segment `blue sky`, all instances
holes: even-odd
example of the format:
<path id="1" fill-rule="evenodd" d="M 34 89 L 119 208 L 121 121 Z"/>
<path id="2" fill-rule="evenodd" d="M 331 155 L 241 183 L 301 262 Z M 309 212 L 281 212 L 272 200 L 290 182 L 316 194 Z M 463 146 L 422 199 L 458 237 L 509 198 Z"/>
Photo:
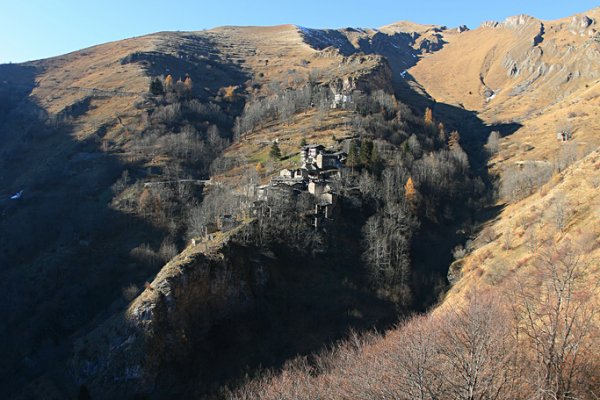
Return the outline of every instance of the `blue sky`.
<path id="1" fill-rule="evenodd" d="M 501 20 L 510 15 L 525 13 L 544 19 L 556 19 L 587 10 L 599 5 L 598 1 L 578 0 L 503 0 L 499 1 L 451 0 L 360 0 L 335 1 L 331 0 L 297 0 L 293 1 L 251 0 L 173 0 L 169 1 L 145 0 L 108 0 L 100 1 L 78 0 L 0 0 L 0 63 L 17 62 L 54 56 L 105 42 L 166 30 L 199 30 L 224 25 L 271 25 L 291 23 L 309 27 L 377 27 L 401 20 L 454 26 L 465 24 L 473 28 L 485 20 Z"/>

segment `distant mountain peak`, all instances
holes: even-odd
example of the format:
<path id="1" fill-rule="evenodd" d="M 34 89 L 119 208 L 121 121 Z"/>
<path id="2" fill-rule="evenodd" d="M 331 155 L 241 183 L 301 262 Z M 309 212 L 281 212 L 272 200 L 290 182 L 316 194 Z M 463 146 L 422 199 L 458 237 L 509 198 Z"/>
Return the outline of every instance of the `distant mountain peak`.
<path id="1" fill-rule="evenodd" d="M 377 29 L 383 32 L 390 33 L 398 33 L 402 32 L 407 33 L 416 33 L 421 34 L 433 30 L 445 30 L 448 28 L 442 25 L 426 24 L 421 24 L 409 21 L 402 20 L 397 22 L 383 26 Z"/>

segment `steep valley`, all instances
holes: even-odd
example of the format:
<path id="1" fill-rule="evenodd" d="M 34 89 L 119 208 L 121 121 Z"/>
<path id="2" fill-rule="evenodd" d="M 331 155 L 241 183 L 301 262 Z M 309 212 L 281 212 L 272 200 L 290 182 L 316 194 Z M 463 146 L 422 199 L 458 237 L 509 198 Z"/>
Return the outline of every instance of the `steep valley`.
<path id="1" fill-rule="evenodd" d="M 554 248 L 581 256 L 590 300 L 598 297 L 600 234 L 598 110 L 600 106 L 600 9 L 552 22 L 521 15 L 471 30 L 400 22 L 376 29 L 311 29 L 293 25 L 266 27 L 223 27 L 197 32 L 165 32 L 104 44 L 50 59 L 0 66 L 0 319 L 0 397 L 18 399 L 111 398 L 397 398 L 384 367 L 392 354 L 400 354 L 412 328 L 444 332 L 438 322 L 470 302 L 474 293 L 495 295 L 508 305 L 518 283 L 535 276 L 540 260 Z M 321 144 L 324 156 L 341 160 L 326 178 L 304 166 L 304 148 Z M 402 325 L 414 313 L 423 313 L 422 322 Z M 354 373 L 370 366 L 372 374 Z"/>

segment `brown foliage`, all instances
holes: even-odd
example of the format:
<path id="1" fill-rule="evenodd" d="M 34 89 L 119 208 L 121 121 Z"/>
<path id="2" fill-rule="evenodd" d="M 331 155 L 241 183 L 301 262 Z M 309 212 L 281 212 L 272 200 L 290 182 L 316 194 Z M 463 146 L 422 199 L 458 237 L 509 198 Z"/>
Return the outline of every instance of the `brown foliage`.
<path id="1" fill-rule="evenodd" d="M 167 75 L 164 81 L 164 87 L 165 91 L 171 91 L 173 88 L 174 83 L 173 82 L 173 78 L 170 74 L 168 75 Z"/>
<path id="2" fill-rule="evenodd" d="M 430 126 L 434 124 L 433 116 L 431 108 L 427 107 L 425 111 L 424 118 L 424 122 L 426 126 Z"/>
<path id="3" fill-rule="evenodd" d="M 138 201 L 139 211 L 142 214 L 146 214 L 150 212 L 151 212 L 152 205 L 153 201 L 152 195 L 149 189 L 145 188 L 142 192 Z"/>
<path id="4" fill-rule="evenodd" d="M 230 86 L 232 85 L 221 88 L 219 92 L 226 100 L 230 101 L 234 100 L 234 99 L 236 95 L 235 93 L 238 88 L 238 86 Z"/>
<path id="5" fill-rule="evenodd" d="M 390 333 L 384 339 L 362 341 L 356 337 L 340 345 L 324 360 L 322 355 L 319 362 L 327 367 L 314 369 L 303 362 L 285 370 L 279 375 L 269 375 L 244 387 L 231 398 L 238 399 L 306 399 L 311 398 L 334 399 L 439 399 L 444 398 L 467 399 L 499 399 L 508 396 L 509 387 L 506 383 L 512 370 L 508 367 L 511 361 L 509 325 L 505 324 L 507 314 L 492 297 L 472 295 L 465 306 L 454 308 L 443 314 L 417 317 Z"/>
<path id="6" fill-rule="evenodd" d="M 185 90 L 189 93 L 191 93 L 193 88 L 193 83 L 191 77 L 187 76 L 184 81 L 183 83 Z"/>
<path id="7" fill-rule="evenodd" d="M 506 297 L 496 291 L 470 293 L 462 300 L 456 299 L 430 314 L 410 319 L 401 326 L 388 332 L 385 337 L 363 340 L 355 335 L 332 350 L 317 356 L 313 363 L 306 358 L 296 359 L 277 374 L 271 372 L 245 385 L 229 396 L 233 399 L 452 399 L 484 400 L 517 399 L 595 399 L 599 389 L 598 330 L 595 308 L 587 285 L 583 285 L 587 265 L 582 262 L 580 251 L 567 244 L 542 249 L 536 259 L 530 279 L 520 279 Z"/>
<path id="8" fill-rule="evenodd" d="M 592 294 L 598 289 L 598 283 L 586 277 L 588 266 L 578 249 L 570 243 L 566 242 L 558 245 L 551 245 L 542 249 L 533 263 L 531 274 L 515 283 L 515 303 L 513 307 L 521 352 L 521 363 L 528 368 L 527 383 L 535 398 L 544 399 L 559 399 L 590 398 L 592 388 L 595 384 L 596 394 L 598 387 L 598 343 L 599 333 L 596 318 L 598 311 Z"/>
<path id="9" fill-rule="evenodd" d="M 460 136 L 458 132 L 457 131 L 452 131 L 448 140 L 448 147 L 452 150 L 459 149 L 460 147 Z"/>
<path id="10" fill-rule="evenodd" d="M 410 202 L 414 202 L 416 199 L 417 192 L 416 191 L 413 181 L 411 177 L 409 177 L 404 187 L 405 191 L 405 195 L 406 199 Z"/>

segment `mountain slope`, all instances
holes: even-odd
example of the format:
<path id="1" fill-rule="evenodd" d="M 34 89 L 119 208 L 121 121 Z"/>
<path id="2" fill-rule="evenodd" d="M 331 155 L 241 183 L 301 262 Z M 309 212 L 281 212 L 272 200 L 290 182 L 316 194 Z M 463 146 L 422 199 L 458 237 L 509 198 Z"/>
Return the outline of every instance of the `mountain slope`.
<path id="1" fill-rule="evenodd" d="M 448 44 L 441 50 L 424 58 L 409 72 L 423 89 L 438 101 L 456 105 L 476 111 L 481 118 L 488 123 L 499 121 L 515 121 L 524 126 L 510 138 L 510 149 L 501 152 L 500 156 L 515 161 L 525 159 L 551 159 L 558 146 L 554 135 L 561 129 L 570 129 L 579 143 L 588 145 L 591 150 L 598 145 L 599 137 L 595 133 L 599 127 L 594 111 L 600 104 L 600 71 L 598 67 L 600 59 L 600 45 L 598 29 L 599 8 L 586 13 L 555 21 L 543 21 L 524 15 L 512 17 L 500 23 L 494 22 L 485 23 L 479 28 L 448 39 Z M 529 148 L 526 152 L 519 149 L 520 145 Z"/>
<path id="2" fill-rule="evenodd" d="M 351 80 L 350 86 L 381 88 L 387 86 L 387 68 L 380 56 L 348 57 L 332 54 L 326 56 L 304 43 L 298 29 L 292 25 L 269 28 L 247 28 L 225 27 L 203 32 L 181 33 L 165 32 L 97 46 L 50 59 L 0 67 L 0 121 L 2 142 L 0 162 L 0 237 L 1 317 L 6 323 L 1 327 L 3 364 L 0 375 L 0 392 L 4 398 L 31 384 L 26 391 L 42 397 L 60 390 L 51 384 L 65 379 L 55 367 L 69 359 L 72 341 L 127 305 L 126 288 L 136 296 L 146 281 L 151 281 L 162 265 L 186 246 L 186 213 L 202 199 L 202 180 L 208 178 L 210 165 L 234 136 L 234 119 L 242 113 L 246 99 L 305 85 L 313 68 L 322 71 L 315 76 L 324 87 Z M 150 81 L 172 75 L 174 89 L 166 96 L 153 96 L 149 91 Z M 194 86 L 175 92 L 188 75 Z M 23 190 L 22 198 L 11 201 L 10 196 Z"/>
<path id="3" fill-rule="evenodd" d="M 114 325 L 136 295 L 135 305 L 150 296 L 161 296 L 153 287 L 168 281 L 165 277 L 190 251 L 186 224 L 191 212 L 206 197 L 205 184 L 232 185 L 237 192 L 244 171 L 256 168 L 264 184 L 275 172 L 275 167 L 297 167 L 296 152 L 302 138 L 332 146 L 366 134 L 368 128 L 391 139 L 380 148 L 389 152 L 402 144 L 403 153 L 448 146 L 448 138 L 434 127 L 421 133 L 422 119 L 395 100 L 384 103 L 391 92 L 420 115 L 427 105 L 433 109 L 433 120 L 446 124 L 448 131 L 461 128 L 459 140 L 483 180 L 468 186 L 480 205 L 486 202 L 482 187 L 494 180 L 487 177 L 487 154 L 482 146 L 491 130 L 500 129 L 504 135 L 489 163 L 491 174 L 531 165 L 551 166 L 557 173 L 538 193 L 510 205 L 473 240 L 466 256 L 450 269 L 456 282 L 443 304 L 459 304 L 472 287 L 502 286 L 506 276 L 527 273 L 530 259 L 526 241 L 529 235 L 547 239 L 597 242 L 598 201 L 597 193 L 598 150 L 567 169 L 567 164 L 599 147 L 597 110 L 600 105 L 600 46 L 598 28 L 600 9 L 557 21 L 543 21 L 527 16 L 514 16 L 501 23 L 490 22 L 475 30 L 400 22 L 375 29 L 312 29 L 291 25 L 268 27 L 222 27 L 200 32 L 164 32 L 96 46 L 54 58 L 0 67 L 0 309 L 3 365 L 0 369 L 0 395 L 64 396 L 72 394 L 75 386 L 55 367 L 72 361 L 81 382 L 94 380 L 93 362 L 99 361 L 100 379 L 110 379 L 113 373 L 101 356 L 85 354 L 88 340 L 107 342 L 91 348 L 100 353 L 115 350 L 112 339 L 126 347 L 131 344 Z M 307 280 L 321 296 L 328 287 L 315 279 L 334 279 L 340 301 L 321 311 L 343 313 L 339 327 L 335 318 L 312 338 L 311 345 L 340 335 L 348 321 L 370 324 L 391 319 L 389 305 L 377 303 L 358 289 L 364 302 L 352 308 L 355 280 L 342 278 L 345 271 L 320 269 Z M 260 120 L 239 140 L 241 123 L 254 105 L 280 101 L 307 87 L 322 95 L 322 104 L 314 104 L 286 118 Z M 422 239 L 422 247 L 439 244 L 440 255 L 420 248 L 420 257 L 444 263 L 450 258 L 449 249 L 473 226 L 465 219 L 463 227 L 440 223 L 440 231 Z M 332 94 L 355 93 L 357 104 L 364 100 L 359 92 L 376 95 L 382 102 L 364 114 L 371 126 L 362 126 L 353 109 L 331 110 Z M 256 251 L 245 259 L 250 266 L 278 264 L 269 256 Z M 223 297 L 249 296 L 243 278 L 233 284 L 231 293 L 222 285 Z M 215 312 L 214 321 L 198 328 L 203 339 L 211 324 L 239 304 L 232 301 Z M 278 284 L 289 278 L 295 291 L 305 277 L 279 271 Z M 278 143 L 285 159 L 275 163 L 268 160 L 269 145 Z M 574 133 L 569 144 L 556 141 L 556 131 L 564 128 Z M 166 94 L 151 94 L 150 83 L 159 80 Z M 558 203 L 566 210 L 559 220 L 551 211 Z M 537 227 L 561 223 L 559 233 Z M 360 246 L 357 241 L 351 243 L 358 264 Z M 589 260 L 596 260 L 598 247 L 589 248 Z M 405 177 L 411 160 L 395 176 Z M 396 113 L 386 121 L 387 106 Z M 9 200 L 22 189 L 22 199 Z M 161 267 L 183 250 L 163 271 Z M 387 136 L 389 125 L 398 131 Z M 447 204 L 443 214 L 454 214 Z M 313 305 L 291 302 L 299 308 Z M 419 287 L 433 287 L 431 280 Z M 310 326 L 300 318 L 298 326 Z M 70 354 L 75 342 L 78 354 Z"/>

